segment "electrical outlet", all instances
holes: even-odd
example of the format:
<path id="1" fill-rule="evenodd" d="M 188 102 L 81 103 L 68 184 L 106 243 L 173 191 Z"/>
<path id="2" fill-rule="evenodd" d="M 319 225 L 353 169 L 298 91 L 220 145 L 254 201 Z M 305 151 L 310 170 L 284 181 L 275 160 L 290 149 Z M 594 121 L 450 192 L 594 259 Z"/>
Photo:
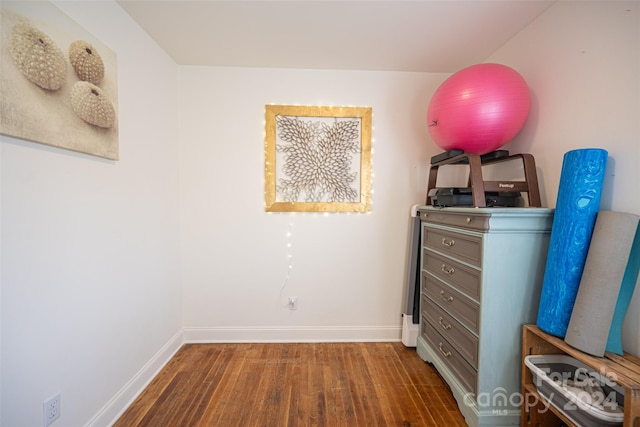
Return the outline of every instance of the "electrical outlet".
<path id="1" fill-rule="evenodd" d="M 296 310 L 297 308 L 297 297 L 289 297 L 289 309 L 292 310 Z"/>
<path id="2" fill-rule="evenodd" d="M 43 407 L 44 423 L 44 427 L 47 427 L 60 417 L 60 393 L 57 394 L 44 402 Z"/>

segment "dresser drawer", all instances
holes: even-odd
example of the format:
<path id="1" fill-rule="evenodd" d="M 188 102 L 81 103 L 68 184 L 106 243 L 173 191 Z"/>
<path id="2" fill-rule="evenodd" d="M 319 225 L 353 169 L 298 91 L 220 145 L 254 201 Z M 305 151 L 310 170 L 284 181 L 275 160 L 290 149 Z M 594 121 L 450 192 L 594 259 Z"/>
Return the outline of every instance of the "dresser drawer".
<path id="1" fill-rule="evenodd" d="M 471 214 L 447 211 L 448 212 L 431 210 L 429 211 L 420 211 L 419 216 L 422 221 L 426 221 L 443 225 L 461 227 L 474 230 L 485 231 L 489 230 L 489 221 L 490 215 L 486 214 Z"/>
<path id="2" fill-rule="evenodd" d="M 479 333 L 479 327 L 480 315 L 479 304 L 443 282 L 427 273 L 423 272 L 422 278 L 424 286 L 423 291 L 445 311 L 469 329 L 477 334 Z"/>
<path id="3" fill-rule="evenodd" d="M 430 323 L 465 359 L 473 367 L 477 370 L 478 362 L 478 338 L 449 315 L 429 298 L 423 295 L 421 303 L 423 320 Z"/>
<path id="4" fill-rule="evenodd" d="M 452 345 L 447 342 L 432 325 L 425 321 L 422 325 L 422 335 L 433 350 L 444 363 L 453 373 L 467 391 L 475 394 L 477 391 L 477 371 L 467 363 L 461 355 L 454 349 Z"/>
<path id="5" fill-rule="evenodd" d="M 422 240 L 425 246 L 432 248 L 437 251 L 473 265 L 480 267 L 482 259 L 482 238 L 479 236 L 475 236 L 458 233 L 457 232 L 424 226 L 423 231 Z"/>
<path id="6" fill-rule="evenodd" d="M 480 271 L 468 266 L 462 264 L 453 259 L 449 259 L 434 252 L 424 249 L 423 254 L 423 268 L 442 280 L 465 293 L 478 302 L 481 294 L 481 284 Z"/>

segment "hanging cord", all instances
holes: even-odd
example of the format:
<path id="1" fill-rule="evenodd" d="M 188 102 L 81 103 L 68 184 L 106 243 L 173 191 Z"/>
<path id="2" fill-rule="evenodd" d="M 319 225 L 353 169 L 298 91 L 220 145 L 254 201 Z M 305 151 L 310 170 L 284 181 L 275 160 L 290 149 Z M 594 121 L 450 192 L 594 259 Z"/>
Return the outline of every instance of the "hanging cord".
<path id="1" fill-rule="evenodd" d="M 287 263 L 288 263 L 284 281 L 280 293 L 280 300 L 283 301 L 283 294 L 285 290 L 288 286 L 291 276 L 293 266 L 292 257 L 293 259 L 292 250 L 292 236 L 293 222 L 290 222 L 286 234 L 286 247 Z M 283 306 L 289 306 L 288 297 L 284 301 Z"/>

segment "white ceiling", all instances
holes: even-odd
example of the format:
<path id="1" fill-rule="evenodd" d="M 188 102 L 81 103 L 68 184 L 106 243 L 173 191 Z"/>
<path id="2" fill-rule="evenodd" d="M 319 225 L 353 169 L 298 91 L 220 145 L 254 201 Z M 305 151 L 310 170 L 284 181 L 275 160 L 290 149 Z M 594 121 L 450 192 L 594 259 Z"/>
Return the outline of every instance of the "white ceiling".
<path id="1" fill-rule="evenodd" d="M 123 9 L 180 65 L 195 65 L 350 70 L 367 70 L 452 73 L 467 66 L 483 61 L 553 4 L 556 0 L 427 1 L 319 0 L 258 1 L 238 0 L 117 0 Z"/>

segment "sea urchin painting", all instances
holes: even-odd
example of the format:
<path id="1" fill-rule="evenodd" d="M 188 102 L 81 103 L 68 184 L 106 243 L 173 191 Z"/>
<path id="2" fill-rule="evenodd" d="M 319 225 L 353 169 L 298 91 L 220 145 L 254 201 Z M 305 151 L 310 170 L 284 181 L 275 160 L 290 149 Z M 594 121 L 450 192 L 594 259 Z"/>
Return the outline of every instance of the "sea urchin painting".
<path id="1" fill-rule="evenodd" d="M 117 66 L 115 53 L 89 33 L 49 1 L 4 1 L 0 2 L 0 133 L 8 136 L 114 160 L 119 157 L 117 106 Z"/>
<path id="2" fill-rule="evenodd" d="M 265 109 L 265 210 L 270 212 L 370 212 L 371 148 L 371 107 L 320 107 L 267 105 Z"/>

